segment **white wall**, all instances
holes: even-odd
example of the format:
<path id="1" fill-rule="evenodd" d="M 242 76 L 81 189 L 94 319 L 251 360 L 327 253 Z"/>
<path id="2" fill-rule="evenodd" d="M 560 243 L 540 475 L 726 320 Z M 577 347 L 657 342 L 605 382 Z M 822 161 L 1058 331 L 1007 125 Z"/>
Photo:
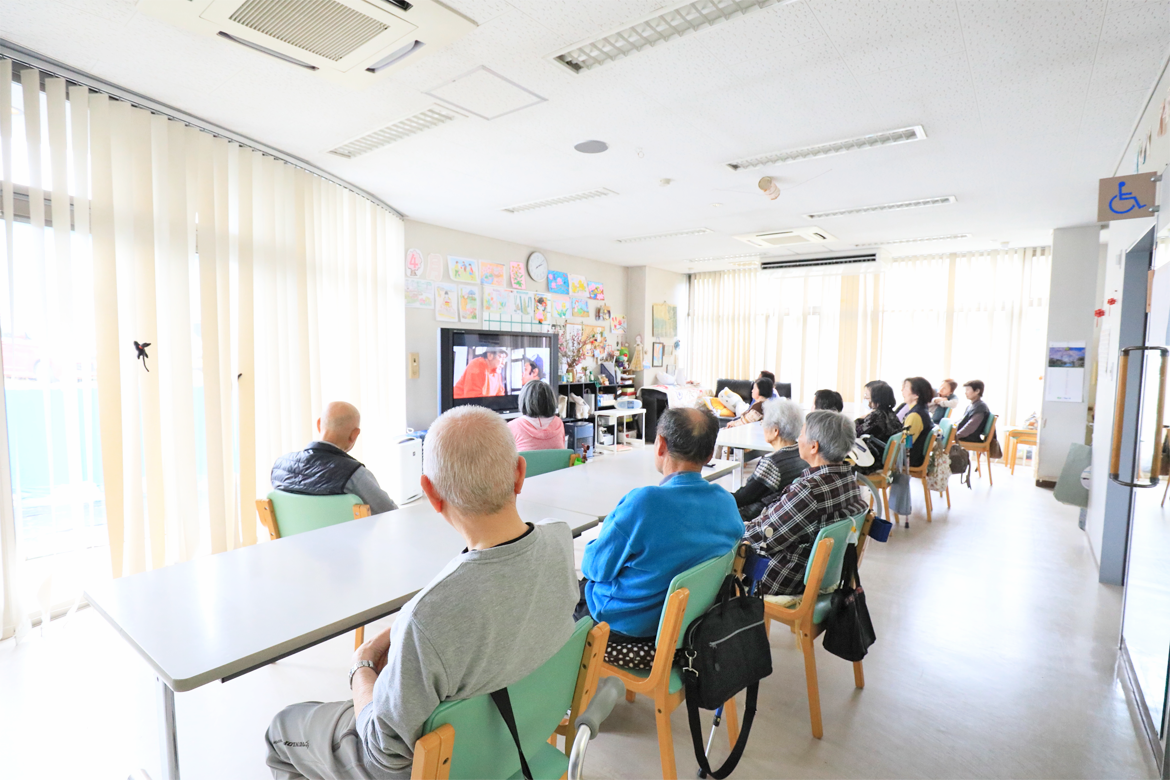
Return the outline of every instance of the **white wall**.
<path id="1" fill-rule="evenodd" d="M 1101 358 L 1098 362 L 1092 443 L 1091 479 L 1085 531 L 1096 560 L 1101 564 L 1103 539 L 1107 522 L 1111 524 L 1127 522 L 1124 516 L 1118 517 L 1118 509 L 1111 504 L 1106 513 L 1110 482 L 1108 477 L 1113 431 L 1113 418 L 1116 398 L 1117 360 L 1120 343 L 1120 329 L 1121 295 L 1124 267 L 1123 262 L 1125 251 L 1153 225 L 1153 218 L 1110 222 L 1104 286 L 1105 297 L 1118 297 L 1119 303 L 1111 307 L 1105 306 L 1107 313 L 1102 319 L 1099 350 Z"/>
<path id="2" fill-rule="evenodd" d="M 1158 127 L 1161 108 L 1164 100 L 1170 100 L 1170 68 L 1165 68 L 1157 84 L 1137 126 L 1137 131 L 1129 141 L 1117 167 L 1112 175 L 1116 176 L 1145 171 L 1158 172 L 1170 164 L 1170 131 L 1163 136 L 1158 136 Z M 1148 134 L 1151 140 L 1144 162 L 1137 159 L 1138 151 Z"/>
<path id="3" fill-rule="evenodd" d="M 1089 406 L 1090 371 L 1093 361 L 1096 325 L 1092 312 L 1098 307 L 1097 284 L 1101 264 L 1100 225 L 1060 228 L 1053 233 L 1047 341 L 1082 341 L 1088 345 L 1085 376 L 1082 391 L 1083 402 L 1077 403 L 1045 400 L 1042 405 L 1037 480 L 1055 482 L 1062 470 L 1070 444 L 1085 444 L 1087 418 Z"/>
<path id="4" fill-rule="evenodd" d="M 405 348 L 407 362 L 411 353 L 419 353 L 420 374 L 418 379 L 406 378 L 406 425 L 417 430 L 426 429 L 438 415 L 438 332 L 441 326 L 454 327 L 456 323 L 439 323 L 431 310 L 408 308 L 406 312 Z M 486 237 L 429 224 L 408 220 L 405 224 L 405 249 L 418 248 L 425 256 L 432 253 L 447 254 L 504 264 L 525 261 L 530 253 L 538 248 Z M 585 275 L 588 280 L 604 283 L 606 302 L 614 316 L 627 316 L 627 268 L 608 263 L 540 249 L 548 260 L 550 270 Z M 547 284 L 538 284 L 527 278 L 528 291 L 547 292 Z M 570 319 L 576 322 L 595 324 L 593 319 Z M 451 282 L 444 267 L 444 282 Z M 474 329 L 484 325 L 469 325 Z"/>
<path id="5" fill-rule="evenodd" d="M 678 365 L 686 365 L 686 325 L 689 308 L 689 279 L 687 275 L 647 266 L 628 268 L 628 295 L 629 319 L 628 334 L 631 345 L 637 335 L 641 334 L 644 347 L 644 370 L 635 374 L 635 384 L 639 387 L 655 384 L 658 371 L 675 371 Z M 652 306 L 657 303 L 667 303 L 677 307 L 678 339 L 682 341 L 682 350 L 680 355 L 673 354 L 674 339 L 655 339 L 652 335 Z M 663 367 L 652 367 L 652 344 L 656 341 L 661 341 L 666 345 Z"/>

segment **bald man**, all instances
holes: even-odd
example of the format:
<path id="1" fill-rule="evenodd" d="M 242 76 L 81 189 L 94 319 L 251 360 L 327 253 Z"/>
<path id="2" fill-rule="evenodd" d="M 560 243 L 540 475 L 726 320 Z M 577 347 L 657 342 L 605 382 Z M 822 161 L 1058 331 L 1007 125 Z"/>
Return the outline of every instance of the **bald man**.
<path id="1" fill-rule="evenodd" d="M 319 439 L 310 443 L 305 449 L 284 455 L 277 460 L 271 471 L 271 482 L 274 489 L 296 494 L 319 495 L 355 494 L 370 506 L 372 515 L 397 509 L 396 505 L 365 466 L 348 454 L 355 444 L 360 433 L 360 413 L 351 403 L 333 402 L 326 406 L 316 423 Z"/>

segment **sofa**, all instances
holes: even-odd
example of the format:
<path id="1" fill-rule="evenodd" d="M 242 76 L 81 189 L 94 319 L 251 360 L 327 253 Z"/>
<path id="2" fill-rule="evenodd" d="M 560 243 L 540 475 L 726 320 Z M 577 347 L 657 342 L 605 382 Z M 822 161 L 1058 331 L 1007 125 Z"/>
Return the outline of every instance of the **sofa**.
<path id="1" fill-rule="evenodd" d="M 724 388 L 729 388 L 747 402 L 751 404 L 751 391 L 753 380 L 719 379 L 717 381 L 715 393 L 717 396 Z M 791 383 L 775 382 L 775 391 L 782 397 L 791 398 Z"/>

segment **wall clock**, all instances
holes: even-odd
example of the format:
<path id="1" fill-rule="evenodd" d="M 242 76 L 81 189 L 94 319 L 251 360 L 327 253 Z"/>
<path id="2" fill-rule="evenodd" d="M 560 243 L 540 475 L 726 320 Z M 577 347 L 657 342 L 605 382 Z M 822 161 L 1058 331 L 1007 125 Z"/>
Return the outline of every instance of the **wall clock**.
<path id="1" fill-rule="evenodd" d="M 547 260 L 543 254 L 539 252 L 532 252 L 527 259 L 527 270 L 530 277 L 537 282 L 546 282 L 548 274 L 548 264 Z"/>

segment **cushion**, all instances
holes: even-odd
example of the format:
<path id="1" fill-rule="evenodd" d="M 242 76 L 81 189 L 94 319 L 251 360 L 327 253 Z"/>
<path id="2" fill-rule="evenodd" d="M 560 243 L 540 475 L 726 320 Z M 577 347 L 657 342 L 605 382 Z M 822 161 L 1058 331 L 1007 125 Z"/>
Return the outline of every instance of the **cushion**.
<path id="1" fill-rule="evenodd" d="M 659 371 L 657 374 L 657 384 L 671 386 L 676 385 L 676 377 L 668 373 Z"/>
<path id="2" fill-rule="evenodd" d="M 724 388 L 717 396 L 724 405 L 733 410 L 736 416 L 740 416 L 749 409 L 751 405 L 742 399 L 736 392 L 729 388 Z"/>
<path id="3" fill-rule="evenodd" d="M 734 411 L 730 409 L 722 402 L 717 398 L 705 398 L 704 400 L 708 409 L 718 417 L 723 417 L 730 418 L 735 416 Z"/>

